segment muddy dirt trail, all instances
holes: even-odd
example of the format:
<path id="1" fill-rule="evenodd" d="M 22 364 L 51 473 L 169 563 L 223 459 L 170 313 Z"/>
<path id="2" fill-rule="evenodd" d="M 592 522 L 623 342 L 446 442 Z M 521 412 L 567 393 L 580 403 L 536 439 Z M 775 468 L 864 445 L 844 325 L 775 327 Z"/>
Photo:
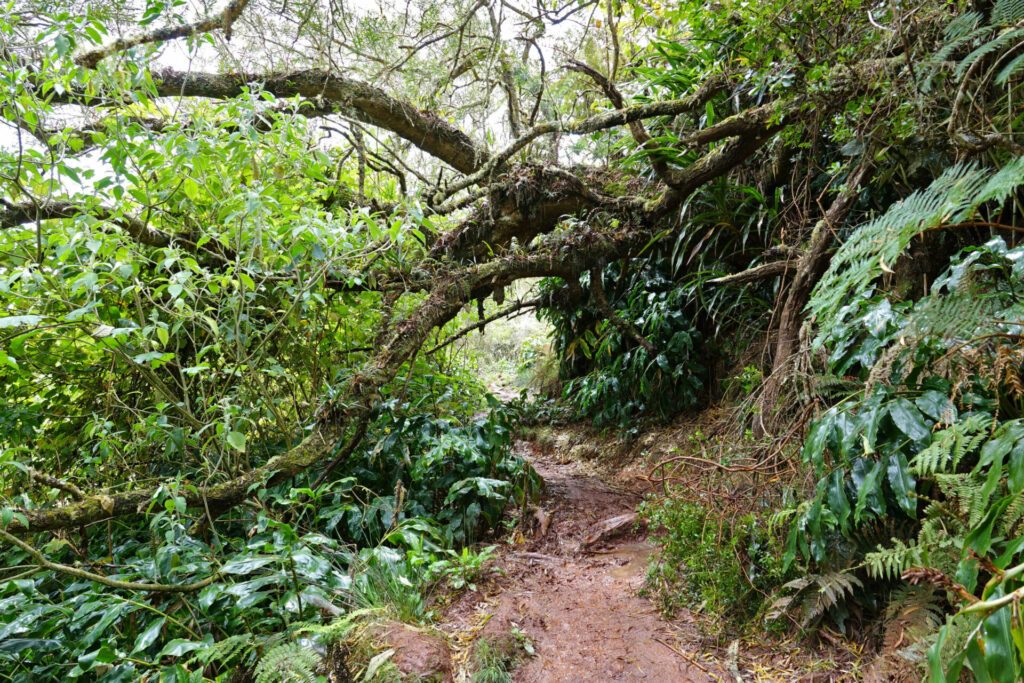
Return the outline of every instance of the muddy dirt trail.
<path id="1" fill-rule="evenodd" d="M 514 680 L 523 683 L 594 681 L 725 681 L 731 679 L 720 664 L 701 654 L 693 624 L 686 620 L 664 621 L 652 603 L 638 595 L 652 547 L 640 534 L 634 533 L 631 519 L 640 495 L 611 486 L 576 462 L 559 460 L 556 454 L 543 452 L 525 441 L 517 446 L 546 482 L 534 530 L 518 543 L 503 546 L 497 562 L 504 574 L 480 593 L 469 593 L 450 608 L 444 628 L 452 641 L 463 644 L 463 659 L 476 637 L 500 637 L 515 629 L 525 633 L 536 654 L 523 660 L 514 673 Z"/>

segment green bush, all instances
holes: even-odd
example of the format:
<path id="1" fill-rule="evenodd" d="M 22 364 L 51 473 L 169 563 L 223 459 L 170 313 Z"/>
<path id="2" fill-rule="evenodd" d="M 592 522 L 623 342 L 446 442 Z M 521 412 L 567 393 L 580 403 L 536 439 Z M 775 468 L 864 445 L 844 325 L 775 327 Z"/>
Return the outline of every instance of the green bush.
<path id="1" fill-rule="evenodd" d="M 1020 320 L 1024 321 L 1022 247 L 1010 248 L 999 238 L 961 252 L 918 300 L 906 300 L 877 288 L 886 261 L 892 263 L 906 251 L 915 235 L 931 226 L 983 217 L 986 202 L 1002 203 L 1024 182 L 1024 159 L 1017 159 L 996 170 L 966 164 L 952 167 L 936 181 L 857 230 L 835 256 L 808 307 L 819 315 L 817 346 L 827 352 L 829 374 L 857 387 L 813 421 L 803 445 L 803 459 L 818 478 L 814 496 L 797 508 L 786 551 L 787 563 L 799 555 L 810 561 L 819 585 L 831 585 L 827 607 L 845 616 L 855 608 L 871 618 L 886 619 L 887 604 L 907 596 L 905 579 L 935 588 L 927 613 L 950 613 L 946 627 L 910 646 L 931 646 L 927 662 L 932 682 L 955 681 L 967 666 L 979 680 L 1016 681 L 1024 674 L 1024 632 L 1009 606 L 1024 588 L 1024 385 L 1021 381 Z M 823 611 L 801 600 L 789 603 L 818 618 Z M 906 652 L 907 657 L 922 660 L 921 652 Z M 820 589 L 810 602 L 821 605 Z M 871 589 L 851 590 L 870 581 Z M 804 593 L 809 584 L 790 586 Z"/>
<path id="2" fill-rule="evenodd" d="M 616 267 L 608 266 L 603 277 L 616 285 L 606 294 L 622 325 L 615 324 L 600 310 L 584 308 L 567 311 L 552 309 L 542 312 L 554 327 L 554 350 L 562 361 L 561 376 L 570 379 L 563 392 L 580 416 L 592 419 L 597 426 L 625 426 L 634 417 L 644 415 L 665 419 L 696 405 L 704 388 L 706 369 L 701 359 L 704 352 L 701 334 L 686 310 L 689 294 L 686 288 L 676 285 L 653 267 L 624 277 L 621 283 Z M 653 352 L 636 341 L 635 335 L 641 335 L 653 347 Z"/>
<path id="3" fill-rule="evenodd" d="M 235 669 L 251 670 L 264 654 L 295 637 L 300 626 L 316 619 L 326 604 L 328 611 L 379 608 L 412 623 L 430 618 L 430 593 L 439 582 L 464 586 L 480 578 L 490 552 L 455 551 L 491 533 L 507 506 L 538 490 L 537 477 L 525 462 L 511 453 L 507 413 L 497 409 L 463 426 L 427 415 L 402 415 L 403 406 L 392 405 L 377 418 L 366 446 L 323 485 L 313 488 L 314 471 L 288 485 L 257 492 L 256 504 L 215 522 L 208 537 L 188 514 L 180 490 L 165 487 L 153 501 L 147 523 L 117 523 L 93 543 L 106 548 L 109 579 L 180 584 L 197 581 L 219 571 L 220 578 L 201 590 L 164 599 L 159 594 L 141 601 L 136 595 L 37 567 L 20 549 L 5 549 L 0 587 L 0 668 L 11 681 L 76 680 L 137 680 L 144 675 L 167 675 L 169 680 L 201 680 L 223 676 Z M 52 560 L 74 565 L 79 554 L 72 541 L 56 538 L 41 547 Z"/>

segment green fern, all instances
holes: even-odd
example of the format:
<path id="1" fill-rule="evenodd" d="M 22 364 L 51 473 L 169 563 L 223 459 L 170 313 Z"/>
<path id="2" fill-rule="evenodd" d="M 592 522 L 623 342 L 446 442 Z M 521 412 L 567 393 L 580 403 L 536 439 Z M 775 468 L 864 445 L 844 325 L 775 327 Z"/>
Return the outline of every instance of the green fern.
<path id="1" fill-rule="evenodd" d="M 815 288 L 808 306 L 818 319 L 822 329 L 816 342 L 818 346 L 842 324 L 841 312 L 848 302 L 869 292 L 877 279 L 904 253 L 914 236 L 926 230 L 966 221 L 973 217 L 981 206 L 989 202 L 1001 203 L 1019 186 L 1024 184 L 1024 157 L 1018 157 L 997 171 L 974 164 L 958 164 L 949 168 L 927 188 L 918 191 L 892 206 L 882 215 L 856 229 L 833 256 L 829 269 Z"/>
<path id="2" fill-rule="evenodd" d="M 933 73 L 938 70 L 956 54 L 969 47 L 975 46 L 958 64 L 955 70 L 956 78 L 961 79 L 978 63 L 998 53 L 1008 56 L 1020 47 L 1024 38 L 1024 27 L 1018 26 L 1024 19 L 1024 0 L 1000 0 L 994 4 L 988 23 L 982 23 L 983 16 L 976 12 L 966 13 L 953 19 L 947 27 L 944 46 L 932 57 Z M 1004 86 L 1024 69 L 1024 55 L 1019 55 L 1003 67 L 996 76 L 995 84 Z"/>
<path id="3" fill-rule="evenodd" d="M 936 474 L 935 478 L 944 496 L 957 506 L 959 514 L 969 528 L 977 525 L 986 514 L 989 497 L 984 490 L 985 482 L 965 473 L 956 474 Z"/>
<path id="4" fill-rule="evenodd" d="M 903 336 L 921 340 L 931 336 L 949 341 L 964 341 L 975 337 L 991 329 L 1001 307 L 998 297 L 978 296 L 970 287 L 962 287 L 949 294 L 927 296 L 916 304 L 907 316 Z"/>
<path id="5" fill-rule="evenodd" d="M 809 574 L 789 582 L 782 587 L 783 591 L 793 592 L 776 600 L 767 616 L 771 620 L 787 616 L 795 618 L 803 629 L 818 621 L 847 598 L 854 594 L 855 590 L 863 587 L 861 580 L 851 573 L 844 571 L 838 571 L 825 574 Z"/>
<path id="6" fill-rule="evenodd" d="M 1024 496 L 1018 496 L 1010 503 L 1001 516 L 999 520 L 999 532 L 1003 537 L 1010 538 L 1018 536 L 1024 533 Z"/>
<path id="7" fill-rule="evenodd" d="M 193 660 L 205 666 L 213 664 L 224 667 L 235 662 L 252 651 L 255 647 L 257 642 L 251 634 L 240 634 L 228 637 L 216 642 L 212 645 L 196 651 Z"/>
<path id="8" fill-rule="evenodd" d="M 319 663 L 320 659 L 317 654 L 308 648 L 298 643 L 284 643 L 273 648 L 264 655 L 255 670 L 255 683 L 314 683 L 316 676 L 315 670 Z"/>
<path id="9" fill-rule="evenodd" d="M 988 436 L 991 425 L 991 417 L 981 414 L 967 416 L 968 417 L 935 434 L 929 446 L 917 454 L 911 463 L 914 473 L 920 476 L 928 476 L 933 474 L 954 472 L 967 454 L 975 451 Z"/>
<path id="10" fill-rule="evenodd" d="M 1013 78 L 1024 71 L 1024 53 L 1016 57 L 1009 62 L 1000 70 L 995 79 L 995 83 L 1000 86 L 1004 86 Z"/>
<path id="11" fill-rule="evenodd" d="M 970 53 L 959 63 L 955 72 L 958 78 L 963 78 L 968 71 L 978 62 L 992 54 L 1014 47 L 1024 36 L 1024 29 L 1013 29 L 1000 34 L 978 47 Z"/>
<path id="12" fill-rule="evenodd" d="M 1003 25 L 1012 25 L 1024 19 L 1024 0 L 997 0 L 994 5 L 991 16 L 991 23 Z"/>
<path id="13" fill-rule="evenodd" d="M 923 558 L 922 549 L 914 539 L 907 543 L 897 539 L 892 539 L 892 546 L 885 548 L 879 547 L 876 551 L 866 554 L 864 564 L 870 575 L 876 578 L 899 578 L 906 569 L 923 564 Z"/>

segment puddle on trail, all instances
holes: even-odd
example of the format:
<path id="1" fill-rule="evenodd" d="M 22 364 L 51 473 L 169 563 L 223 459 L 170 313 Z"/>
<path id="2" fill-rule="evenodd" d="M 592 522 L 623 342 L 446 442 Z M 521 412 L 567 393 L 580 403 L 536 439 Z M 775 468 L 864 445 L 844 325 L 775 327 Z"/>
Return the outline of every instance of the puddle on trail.
<path id="1" fill-rule="evenodd" d="M 623 580 L 633 584 L 642 579 L 651 556 L 653 552 L 653 548 L 649 543 L 638 541 L 625 543 L 616 547 L 611 551 L 599 553 L 594 555 L 606 561 L 610 566 L 608 574 L 617 579 Z"/>

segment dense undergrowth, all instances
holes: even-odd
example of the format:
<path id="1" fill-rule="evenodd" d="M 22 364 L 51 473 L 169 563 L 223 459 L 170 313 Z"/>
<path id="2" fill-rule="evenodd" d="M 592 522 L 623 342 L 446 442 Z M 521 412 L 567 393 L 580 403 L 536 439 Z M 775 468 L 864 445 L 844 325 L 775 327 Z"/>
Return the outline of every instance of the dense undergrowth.
<path id="1" fill-rule="evenodd" d="M 415 623 L 430 619 L 435 587 L 461 589 L 481 577 L 488 553 L 468 549 L 494 532 L 506 507 L 531 500 L 540 484 L 530 467 L 510 452 L 509 414 L 498 408 L 461 426 L 426 415 L 399 416 L 407 406 L 389 405 L 375 424 L 368 445 L 324 485 L 307 480 L 259 491 L 252 505 L 205 528 L 184 515 L 178 492 L 168 487 L 153 500 L 145 527 L 112 525 L 102 539 L 106 577 L 112 581 L 186 583 L 212 576 L 218 580 L 193 593 L 140 602 L 132 593 L 31 566 L 33 558 L 14 549 L 6 555 L 10 576 L 0 596 L 0 655 L 11 680 L 74 679 L 134 680 L 155 674 L 158 680 L 202 680 L 238 669 L 273 669 L 299 676 L 310 675 L 333 637 L 314 628 L 321 610 L 361 610 Z M 73 564 L 83 551 L 77 538 L 57 538 L 42 547 L 52 561 Z M 263 660 L 268 652 L 277 652 L 272 661 Z"/>
<path id="2" fill-rule="evenodd" d="M 770 300 L 772 292 L 749 285 L 709 302 L 693 295 L 693 271 L 664 280 L 617 275 L 616 313 L 672 361 L 663 367 L 622 328 L 598 311 L 551 314 L 565 378 L 567 394 L 578 415 L 601 425 L 625 425 L 637 417 L 663 418 L 710 396 L 727 396 L 738 422 L 714 445 L 691 443 L 660 451 L 678 476 L 680 453 L 692 459 L 690 469 L 708 468 L 719 473 L 670 488 L 644 504 L 643 512 L 662 549 L 648 576 L 648 589 L 665 610 L 696 608 L 736 626 L 760 629 L 762 624 L 809 633 L 828 627 L 878 648 L 874 675 L 955 681 L 965 674 L 982 681 L 1017 681 L 1024 670 L 1024 634 L 1019 608 L 1024 577 L 1024 439 L 1020 344 L 1024 256 L 1013 232 L 1019 231 L 1022 160 L 1011 155 L 990 163 L 934 163 L 940 158 L 920 159 L 919 178 L 894 197 L 890 161 L 878 153 L 876 178 L 854 211 L 863 217 L 840 235 L 842 244 L 809 298 L 804 352 L 780 368 L 743 354 L 759 308 L 750 302 Z M 989 14 L 966 13 L 945 27 L 945 44 L 934 59 L 960 58 L 955 77 L 964 79 L 985 56 L 1004 55 L 998 85 L 1013 84 L 1020 4 L 999 1 Z M 770 483 L 730 504 L 715 499 L 749 483 L 740 472 L 752 461 Z M 699 274 L 721 263 L 723 245 L 708 244 L 694 256 Z M 777 207 L 749 188 L 762 225 L 780 220 Z M 690 341 L 685 354 L 674 355 L 663 329 L 678 330 Z M 680 242 L 707 237 L 699 214 L 681 232 Z M 884 134 L 913 138 L 915 134 L 898 117 Z M 658 304 L 667 290 L 676 318 L 663 318 Z M 702 337 L 692 333 L 703 317 L 719 322 Z M 768 423 L 783 438 L 751 438 Z M 735 370 L 723 377 L 706 372 L 717 361 Z M 723 241 L 725 256 L 749 237 Z M 739 214 L 729 225 L 743 225 L 742 202 L 732 201 Z M 648 267 L 657 269 L 666 257 L 653 254 Z M 807 415 L 817 413 L 802 439 Z M 775 369 L 775 380 L 756 386 Z"/>

